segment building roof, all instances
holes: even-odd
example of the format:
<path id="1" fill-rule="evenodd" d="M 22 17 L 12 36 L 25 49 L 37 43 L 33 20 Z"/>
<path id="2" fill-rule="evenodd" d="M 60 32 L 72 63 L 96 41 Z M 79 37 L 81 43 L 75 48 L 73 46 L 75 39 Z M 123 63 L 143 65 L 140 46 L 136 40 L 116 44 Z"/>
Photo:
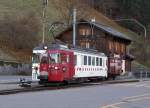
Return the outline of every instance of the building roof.
<path id="1" fill-rule="evenodd" d="M 111 34 L 111 36 L 125 40 L 129 42 L 130 43 L 132 39 L 127 36 L 127 35 L 122 32 L 121 32 L 116 29 L 111 27 L 112 26 L 102 24 L 99 22 L 92 22 L 89 20 L 81 19 L 78 24 L 91 24 L 98 28 L 99 29 L 100 29 L 110 34 Z M 55 37 L 59 37 L 61 33 L 62 34 L 64 32 L 72 29 L 71 25 L 70 27 L 64 29 L 62 32 L 55 36 Z"/>
<path id="2" fill-rule="evenodd" d="M 98 22 L 93 22 L 86 20 L 81 20 L 81 22 L 88 22 L 88 23 L 93 25 L 97 27 L 98 28 L 99 28 L 108 33 L 115 37 L 123 39 L 129 41 L 131 41 L 131 38 L 130 38 L 125 34 L 119 31 L 114 28 L 111 27 L 107 25 L 102 24 Z"/>

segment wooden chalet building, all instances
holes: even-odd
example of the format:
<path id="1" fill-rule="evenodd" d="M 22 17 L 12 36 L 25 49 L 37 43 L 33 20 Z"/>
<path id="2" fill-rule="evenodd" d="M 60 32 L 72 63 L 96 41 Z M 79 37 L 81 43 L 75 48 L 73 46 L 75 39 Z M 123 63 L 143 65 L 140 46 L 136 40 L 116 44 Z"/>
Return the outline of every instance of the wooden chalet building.
<path id="1" fill-rule="evenodd" d="M 96 22 L 92 22 L 87 20 L 79 20 L 81 21 L 77 24 L 77 28 L 76 33 L 77 33 L 76 40 L 76 45 L 79 47 L 84 48 L 88 48 L 95 49 L 106 54 L 109 57 L 113 57 L 117 56 L 121 58 L 124 65 L 122 69 L 123 69 L 123 73 L 132 71 L 131 70 L 131 63 L 133 59 L 133 57 L 128 54 L 127 51 L 127 47 L 131 42 L 131 41 L 128 37 L 124 36 L 124 34 L 106 25 L 103 25 L 95 21 Z M 65 29 L 63 32 L 56 36 L 56 40 L 57 39 L 69 44 L 72 44 L 73 37 L 72 34 L 72 27 Z"/>

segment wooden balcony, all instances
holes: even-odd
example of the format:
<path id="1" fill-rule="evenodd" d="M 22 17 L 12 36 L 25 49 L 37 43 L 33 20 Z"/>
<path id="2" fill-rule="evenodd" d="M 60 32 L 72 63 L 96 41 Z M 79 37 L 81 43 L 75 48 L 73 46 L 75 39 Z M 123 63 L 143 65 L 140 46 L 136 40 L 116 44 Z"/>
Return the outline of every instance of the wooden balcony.
<path id="1" fill-rule="evenodd" d="M 80 40 L 86 40 L 84 39 L 88 40 L 91 40 L 96 41 L 97 40 L 97 36 L 95 35 L 80 35 L 79 38 L 80 36 Z"/>

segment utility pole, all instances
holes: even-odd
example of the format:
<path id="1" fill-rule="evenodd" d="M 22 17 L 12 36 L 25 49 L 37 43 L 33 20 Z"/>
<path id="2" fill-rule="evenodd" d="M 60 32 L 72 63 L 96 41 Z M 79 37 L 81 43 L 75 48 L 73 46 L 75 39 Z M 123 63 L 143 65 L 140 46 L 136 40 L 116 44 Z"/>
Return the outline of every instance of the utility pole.
<path id="1" fill-rule="evenodd" d="M 46 9 L 48 4 L 48 0 L 43 0 L 43 14 L 42 19 L 43 29 L 42 27 L 43 34 L 42 39 L 42 43 L 45 43 L 45 35 L 46 21 Z"/>
<path id="2" fill-rule="evenodd" d="M 77 46 L 76 45 L 76 9 L 74 7 L 73 12 L 73 47 Z"/>

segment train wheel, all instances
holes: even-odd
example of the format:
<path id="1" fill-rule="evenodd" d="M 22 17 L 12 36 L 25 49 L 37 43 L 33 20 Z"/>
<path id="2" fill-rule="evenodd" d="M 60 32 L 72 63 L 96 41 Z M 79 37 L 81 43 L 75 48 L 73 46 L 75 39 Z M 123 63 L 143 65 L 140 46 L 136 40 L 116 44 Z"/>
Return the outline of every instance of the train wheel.
<path id="1" fill-rule="evenodd" d="M 69 85 L 69 81 L 65 80 L 64 82 L 63 80 L 63 85 Z"/>
<path id="2" fill-rule="evenodd" d="M 43 83 L 44 82 L 40 80 L 38 83 L 38 84 L 42 85 Z"/>
<path id="3" fill-rule="evenodd" d="M 49 81 L 45 80 L 40 80 L 38 83 L 41 85 L 45 84 Z"/>

